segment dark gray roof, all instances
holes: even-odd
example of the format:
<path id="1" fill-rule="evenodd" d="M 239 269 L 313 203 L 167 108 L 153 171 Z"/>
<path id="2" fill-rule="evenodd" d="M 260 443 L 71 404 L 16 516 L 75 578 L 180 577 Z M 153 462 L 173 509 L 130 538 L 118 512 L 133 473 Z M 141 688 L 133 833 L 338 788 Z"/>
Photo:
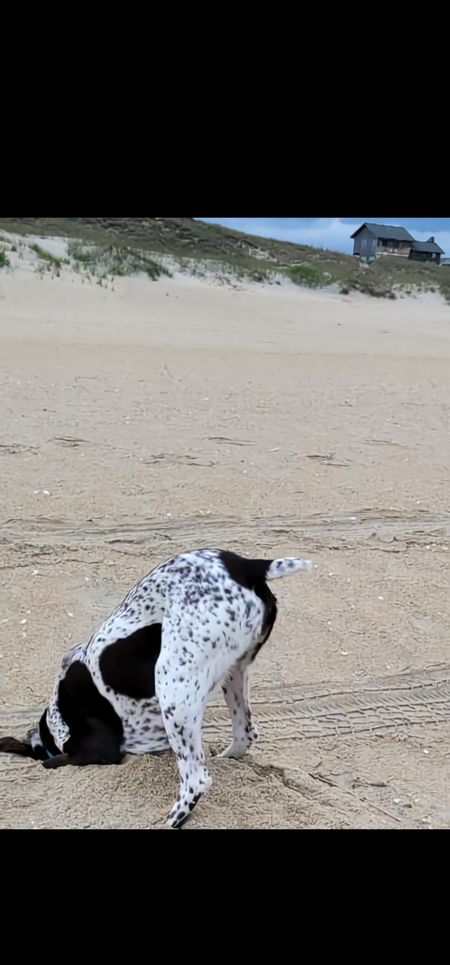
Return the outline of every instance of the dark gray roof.
<path id="1" fill-rule="evenodd" d="M 443 250 L 437 243 L 428 241 L 426 242 L 414 241 L 411 246 L 415 250 L 419 252 L 428 253 L 438 253 L 442 254 L 445 252 Z"/>
<path id="2" fill-rule="evenodd" d="M 355 238 L 358 233 L 365 227 L 371 232 L 373 236 L 382 240 L 410 241 L 414 240 L 411 234 L 405 228 L 401 227 L 364 223 L 350 238 Z"/>

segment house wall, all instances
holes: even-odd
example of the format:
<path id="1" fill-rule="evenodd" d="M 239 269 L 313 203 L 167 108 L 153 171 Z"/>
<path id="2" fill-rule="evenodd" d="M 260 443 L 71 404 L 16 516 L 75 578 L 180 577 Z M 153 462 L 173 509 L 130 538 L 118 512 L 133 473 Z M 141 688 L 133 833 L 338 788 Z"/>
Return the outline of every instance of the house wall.
<path id="1" fill-rule="evenodd" d="M 377 256 L 385 254 L 391 254 L 399 256 L 408 257 L 411 250 L 410 242 L 406 241 L 400 241 L 393 239 L 378 241 Z"/>
<path id="2" fill-rule="evenodd" d="M 376 256 L 377 244 L 376 239 L 368 229 L 364 228 L 354 239 L 354 247 L 353 254 L 364 258 Z"/>
<path id="3" fill-rule="evenodd" d="M 440 264 L 440 255 L 438 252 L 433 258 L 432 253 L 416 251 L 412 248 L 410 252 L 409 258 L 414 261 L 425 262 L 430 261 L 436 264 Z"/>

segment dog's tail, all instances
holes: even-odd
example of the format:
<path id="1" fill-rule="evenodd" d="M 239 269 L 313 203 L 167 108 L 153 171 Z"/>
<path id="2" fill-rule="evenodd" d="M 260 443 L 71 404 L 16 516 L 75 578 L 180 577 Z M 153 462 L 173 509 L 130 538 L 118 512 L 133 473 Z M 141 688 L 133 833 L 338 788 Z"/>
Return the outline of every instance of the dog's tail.
<path id="1" fill-rule="evenodd" d="M 39 759 L 38 748 L 34 749 L 30 743 L 18 740 L 12 737 L 5 737 L 0 739 L 0 753 L 9 753 L 25 757 L 29 757 L 35 760 Z"/>
<path id="2" fill-rule="evenodd" d="M 266 574 L 266 580 L 271 581 L 297 572 L 301 570 L 312 571 L 312 565 L 311 561 L 298 558 L 285 558 L 272 561 L 269 565 Z"/>

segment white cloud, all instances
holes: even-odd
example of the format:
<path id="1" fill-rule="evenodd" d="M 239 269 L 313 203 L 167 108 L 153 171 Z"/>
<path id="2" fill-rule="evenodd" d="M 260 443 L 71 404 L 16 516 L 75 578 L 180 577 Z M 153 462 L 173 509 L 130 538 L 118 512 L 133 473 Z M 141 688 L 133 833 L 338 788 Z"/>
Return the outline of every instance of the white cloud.
<path id="1" fill-rule="evenodd" d="M 350 236 L 360 224 L 351 225 L 343 224 L 337 219 L 308 219 L 309 223 L 299 224 L 300 219 L 291 219 L 298 222 L 291 225 L 282 224 L 276 225 L 273 220 L 245 218 L 213 219 L 209 218 L 201 220 L 223 225 L 245 233 L 300 244 L 326 248 L 331 250 L 352 253 L 354 243 L 350 240 Z"/>

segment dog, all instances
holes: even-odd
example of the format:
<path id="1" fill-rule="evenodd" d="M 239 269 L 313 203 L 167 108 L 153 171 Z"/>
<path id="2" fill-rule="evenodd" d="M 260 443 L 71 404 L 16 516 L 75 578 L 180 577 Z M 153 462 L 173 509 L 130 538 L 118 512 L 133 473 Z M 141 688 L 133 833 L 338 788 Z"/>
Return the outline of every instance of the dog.
<path id="1" fill-rule="evenodd" d="M 51 700 L 37 727 L 28 733 L 25 742 L 9 737 L 0 740 L 0 751 L 31 757 L 50 769 L 67 765 L 120 764 L 127 753 L 137 754 L 161 752 L 171 748 L 176 755 L 180 779 L 179 795 L 167 818 L 167 827 L 180 828 L 211 783 L 202 747 L 202 722 L 208 695 L 220 683 L 232 721 L 232 741 L 219 757 L 242 758 L 257 735 L 253 727 L 249 699 L 248 667 L 271 634 L 277 615 L 277 602 L 267 583 L 300 570 L 311 571 L 311 562 L 304 559 L 250 560 L 229 551 L 202 549 L 178 555 L 157 567 L 135 585 L 87 643 L 72 648 L 63 659 Z"/>

